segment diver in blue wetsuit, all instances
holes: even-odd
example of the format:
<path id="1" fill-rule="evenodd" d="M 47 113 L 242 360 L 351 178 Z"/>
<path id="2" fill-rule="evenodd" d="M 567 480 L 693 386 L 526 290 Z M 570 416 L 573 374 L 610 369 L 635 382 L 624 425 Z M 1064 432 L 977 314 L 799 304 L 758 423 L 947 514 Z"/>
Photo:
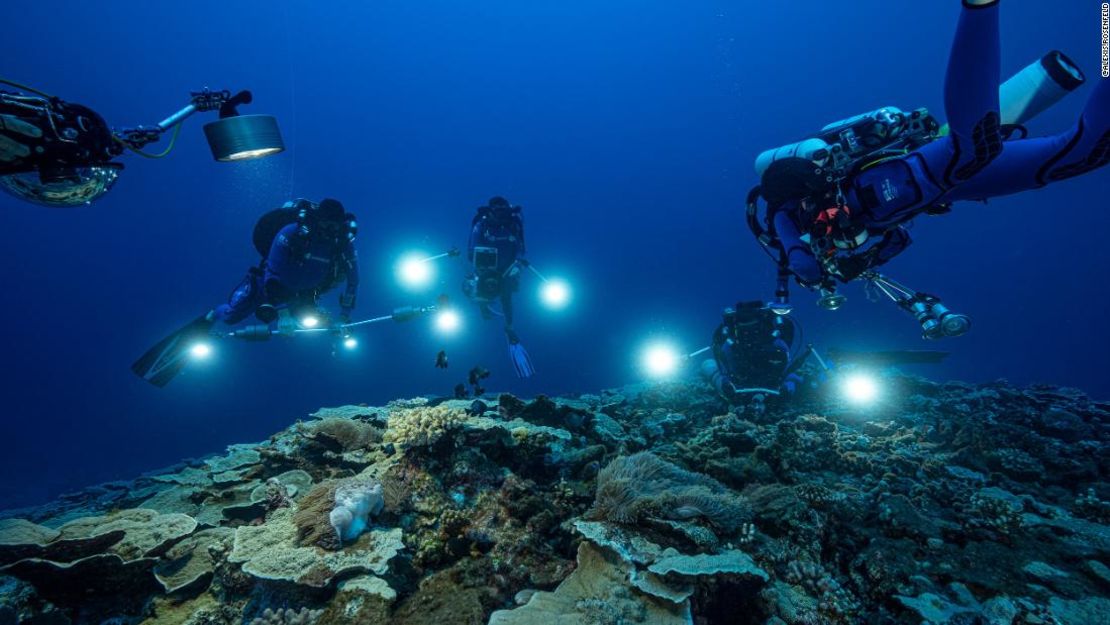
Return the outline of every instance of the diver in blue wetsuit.
<path id="1" fill-rule="evenodd" d="M 793 394 L 803 379 L 797 374 L 806 356 L 795 357 L 794 343 L 799 339 L 797 326 L 789 316 L 780 315 L 760 301 L 739 303 L 725 310 L 723 320 L 714 333 L 711 347 L 714 358 L 703 361 L 700 372 L 729 403 L 739 404 L 754 400 L 760 402 L 769 396 L 787 396 Z"/>
<path id="2" fill-rule="evenodd" d="M 1048 137 L 1012 139 L 1022 123 L 1083 83 L 1083 73 L 1062 52 L 1051 53 L 1000 87 L 999 0 L 964 0 L 947 70 L 944 99 L 948 121 L 947 132 L 923 108 L 908 114 L 890 107 L 827 126 L 817 137 L 761 154 L 756 164 L 762 183 L 749 195 L 748 222 L 760 242 L 779 264 L 779 301 L 785 306 L 787 278 L 824 294 L 820 304 L 834 310 L 844 299 L 835 293 L 837 283 L 862 278 L 875 282 L 876 269 L 906 249 L 912 242 L 905 225 L 918 215 L 946 213 L 954 201 L 987 199 L 1032 189 L 1087 173 L 1110 162 L 1110 80 L 1097 83 L 1077 124 L 1066 132 Z M 907 310 L 934 297 L 915 294 L 898 302 Z M 766 215 L 761 224 L 757 214 L 759 198 L 766 200 Z"/>
<path id="3" fill-rule="evenodd" d="M 478 209 L 473 219 L 468 244 L 468 259 L 473 269 L 463 283 L 463 291 L 469 298 L 478 303 L 483 316 L 488 319 L 497 314 L 503 317 L 505 333 L 508 341 L 510 357 L 519 377 L 527 378 L 535 374 L 530 359 L 513 327 L 514 316 L 513 297 L 519 288 L 520 274 L 528 264 L 524 257 L 526 250 L 521 207 L 511 205 L 504 197 L 496 196 Z M 497 303 L 499 311 L 492 306 Z"/>
<path id="4" fill-rule="evenodd" d="M 355 216 L 345 211 L 341 203 L 332 199 L 326 199 L 317 204 L 301 199 L 263 216 L 255 226 L 254 245 L 264 257 L 259 266 L 250 269 L 247 276 L 231 294 L 227 303 L 217 307 L 211 314 L 213 320 L 233 325 L 253 314 L 266 323 L 276 320 L 278 308 L 314 307 L 319 296 L 345 281 L 346 285 L 339 298 L 342 319 L 347 322 L 355 305 L 359 280 L 357 256 L 353 243 L 357 228 Z"/>
<path id="5" fill-rule="evenodd" d="M 357 257 L 353 244 L 357 229 L 357 221 L 337 200 L 325 199 L 318 204 L 299 198 L 257 220 L 252 241 L 262 257 L 260 264 L 252 268 L 223 304 L 198 317 L 157 343 L 132 364 L 132 372 L 155 386 L 163 387 L 185 368 L 188 355 L 198 348 L 207 353 L 207 340 L 220 334 L 213 329 L 217 323 L 238 324 L 253 314 L 263 324 L 246 328 L 239 337 L 249 340 L 266 340 L 273 334 L 269 326 L 276 320 L 280 331 L 283 321 L 279 320 L 281 313 L 298 315 L 300 323 L 307 326 L 308 319 L 317 319 L 317 298 L 345 281 L 346 285 L 339 298 L 342 320 L 347 323 L 355 304 L 359 279 Z"/>

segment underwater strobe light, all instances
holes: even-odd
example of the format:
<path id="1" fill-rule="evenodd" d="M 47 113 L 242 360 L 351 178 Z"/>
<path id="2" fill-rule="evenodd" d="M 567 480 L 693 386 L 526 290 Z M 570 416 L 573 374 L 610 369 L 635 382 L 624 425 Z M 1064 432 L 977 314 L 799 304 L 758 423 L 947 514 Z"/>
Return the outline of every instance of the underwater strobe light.
<path id="1" fill-rule="evenodd" d="M 867 406 L 875 403 L 880 393 L 879 383 L 874 376 L 863 373 L 853 373 L 842 379 L 841 390 L 843 396 L 848 402 L 860 406 Z"/>
<path id="2" fill-rule="evenodd" d="M 533 265 L 528 263 L 528 269 L 541 281 L 540 298 L 543 304 L 548 308 L 552 310 L 560 310 L 566 307 L 570 300 L 571 296 L 571 290 L 569 284 L 565 281 L 559 278 L 548 278 Z"/>
<path id="3" fill-rule="evenodd" d="M 241 91 L 233 96 L 230 91 L 211 91 L 207 89 L 191 93 L 190 103 L 160 122 L 154 127 L 140 127 L 128 129 L 116 133 L 117 140 L 128 148 L 138 152 L 147 144 L 157 141 L 163 134 L 172 129 L 176 132 L 184 121 L 195 113 L 218 110 L 220 119 L 205 125 L 203 129 L 214 159 L 223 162 L 239 161 L 268 156 L 284 151 L 285 146 L 275 117 L 268 115 L 239 115 L 237 106 L 252 103 L 253 97 L 249 91 Z M 170 147 L 161 156 L 167 155 L 173 146 L 172 141 Z"/>
<path id="4" fill-rule="evenodd" d="M 458 312 L 451 308 L 439 310 L 435 317 L 435 328 L 440 334 L 447 335 L 456 334 L 461 327 L 461 318 Z"/>
<path id="5" fill-rule="evenodd" d="M 547 308 L 554 310 L 559 310 L 565 308 L 569 302 L 571 296 L 570 287 L 566 282 L 556 278 L 552 278 L 544 282 L 540 290 L 541 299 Z"/>
<path id="6" fill-rule="evenodd" d="M 224 118 L 204 125 L 203 129 L 214 158 L 218 161 L 226 162 L 253 159 L 275 154 L 284 150 L 284 145 L 275 117 L 267 115 L 244 115 Z"/>
<path id="7" fill-rule="evenodd" d="M 355 350 L 358 346 L 358 341 L 355 337 L 348 335 L 343 340 L 343 347 L 348 350 Z"/>
<path id="8" fill-rule="evenodd" d="M 648 376 L 657 379 L 667 378 L 675 374 L 678 370 L 683 359 L 679 350 L 669 343 L 661 342 L 655 342 L 646 346 L 641 355 L 641 367 Z"/>
<path id="9" fill-rule="evenodd" d="M 427 259 L 422 253 L 410 253 L 402 258 L 397 267 L 397 277 L 403 285 L 411 289 L 419 289 L 428 286 L 434 277 L 434 264 Z"/>
<path id="10" fill-rule="evenodd" d="M 197 360 L 204 360 L 211 356 L 213 350 L 210 344 L 202 342 L 199 342 L 192 346 L 190 350 L 190 355 Z"/>

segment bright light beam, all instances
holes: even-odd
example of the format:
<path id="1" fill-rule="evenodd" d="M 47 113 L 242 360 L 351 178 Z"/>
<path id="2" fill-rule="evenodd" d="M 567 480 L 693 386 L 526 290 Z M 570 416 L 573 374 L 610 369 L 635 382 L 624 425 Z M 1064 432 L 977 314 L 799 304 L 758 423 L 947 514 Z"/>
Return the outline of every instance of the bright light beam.
<path id="1" fill-rule="evenodd" d="M 461 318 L 457 311 L 450 309 L 442 309 L 436 314 L 435 321 L 435 325 L 436 329 L 439 333 L 447 335 L 454 334 L 461 328 Z"/>
<path id="2" fill-rule="evenodd" d="M 647 346 L 642 353 L 641 360 L 641 365 L 646 374 L 653 378 L 660 379 L 674 375 L 679 368 L 682 361 L 682 357 L 679 351 L 672 345 L 665 343 L 654 343 Z"/>
<path id="3" fill-rule="evenodd" d="M 434 276 L 434 266 L 430 259 L 418 253 L 411 253 L 402 258 L 398 265 L 397 274 L 399 279 L 403 285 L 411 289 L 418 289 L 426 287 L 430 284 Z"/>
<path id="4" fill-rule="evenodd" d="M 343 341 L 343 345 L 345 349 L 350 350 L 355 350 L 358 346 L 358 340 L 352 336 L 347 336 Z"/>
<path id="5" fill-rule="evenodd" d="M 310 329 L 316 328 L 320 323 L 320 319 L 313 315 L 306 315 L 300 319 L 300 324 L 303 328 Z"/>
<path id="6" fill-rule="evenodd" d="M 211 355 L 212 351 L 211 345 L 201 342 L 202 343 L 197 343 L 191 347 L 190 352 L 191 356 L 195 359 L 201 360 L 206 359 Z"/>
<path id="7" fill-rule="evenodd" d="M 549 309 L 558 310 L 566 307 L 569 302 L 571 295 L 570 287 L 566 282 L 559 279 L 551 279 L 544 282 L 541 291 L 541 298 L 543 302 Z"/>
<path id="8" fill-rule="evenodd" d="M 878 381 L 872 376 L 858 373 L 850 375 L 843 380 L 841 390 L 845 399 L 851 403 L 863 406 L 873 404 L 878 397 L 880 391 Z"/>

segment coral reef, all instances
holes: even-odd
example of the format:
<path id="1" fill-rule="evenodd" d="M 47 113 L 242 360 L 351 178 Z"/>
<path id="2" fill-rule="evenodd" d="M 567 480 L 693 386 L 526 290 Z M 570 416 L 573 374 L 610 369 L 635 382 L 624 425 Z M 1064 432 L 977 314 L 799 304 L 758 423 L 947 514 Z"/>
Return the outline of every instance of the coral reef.
<path id="1" fill-rule="evenodd" d="M 351 480 L 336 487 L 334 495 L 334 506 L 329 514 L 329 522 L 340 543 L 355 540 L 367 527 L 369 518 L 382 510 L 384 503 L 381 483 L 370 479 L 363 480 Z"/>
<path id="2" fill-rule="evenodd" d="M 314 625 L 323 613 L 321 610 L 310 610 L 306 607 L 296 611 L 290 608 L 283 610 L 275 610 L 267 608 L 262 615 L 252 620 L 250 625 Z"/>
<path id="3" fill-rule="evenodd" d="M 297 507 L 293 520 L 294 524 L 297 528 L 297 539 L 299 545 L 314 545 L 333 550 L 338 548 L 342 542 L 340 536 L 332 525 L 330 515 L 334 504 L 338 481 L 331 480 L 319 483 L 302 498 Z"/>
<path id="4" fill-rule="evenodd" d="M 423 406 L 399 410 L 390 414 L 388 426 L 384 436 L 385 440 L 405 448 L 415 448 L 431 446 L 446 436 L 456 431 L 466 419 L 467 415 L 464 409 L 443 405 L 430 407 Z"/>
<path id="5" fill-rule="evenodd" d="M 257 444 L 232 445 L 224 454 L 191 460 L 126 481 L 98 485 L 33 508 L 0 512 L 0 625 L 242 625 L 366 623 L 372 625 L 617 625 L 896 625 L 1102 625 L 1110 620 L 1110 406 L 1073 390 L 1047 386 L 975 385 L 890 375 L 885 403 L 866 410 L 847 407 L 815 392 L 760 410 L 727 407 L 702 383 L 638 385 L 576 397 L 397 400 L 384 407 L 352 406 L 325 409 Z"/>
<path id="6" fill-rule="evenodd" d="M 634 455 L 617 457 L 598 473 L 596 501 L 588 514 L 592 519 L 602 519 L 617 523 L 634 525 L 648 517 L 654 517 L 684 520 L 703 518 L 726 532 L 731 532 L 750 518 L 750 512 L 743 500 L 722 484 L 704 475 L 686 471 L 646 451 Z"/>

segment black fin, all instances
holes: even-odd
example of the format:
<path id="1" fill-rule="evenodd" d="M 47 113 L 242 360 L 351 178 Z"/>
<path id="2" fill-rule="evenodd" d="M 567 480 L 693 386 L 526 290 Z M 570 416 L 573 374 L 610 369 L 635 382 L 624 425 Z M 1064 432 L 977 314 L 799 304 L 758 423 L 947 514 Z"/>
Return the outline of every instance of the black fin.
<path id="1" fill-rule="evenodd" d="M 162 340 L 131 365 L 132 372 L 158 387 L 163 387 L 179 374 L 187 363 L 188 354 L 198 340 L 208 337 L 214 322 L 208 319 L 206 315 L 202 315 Z"/>

